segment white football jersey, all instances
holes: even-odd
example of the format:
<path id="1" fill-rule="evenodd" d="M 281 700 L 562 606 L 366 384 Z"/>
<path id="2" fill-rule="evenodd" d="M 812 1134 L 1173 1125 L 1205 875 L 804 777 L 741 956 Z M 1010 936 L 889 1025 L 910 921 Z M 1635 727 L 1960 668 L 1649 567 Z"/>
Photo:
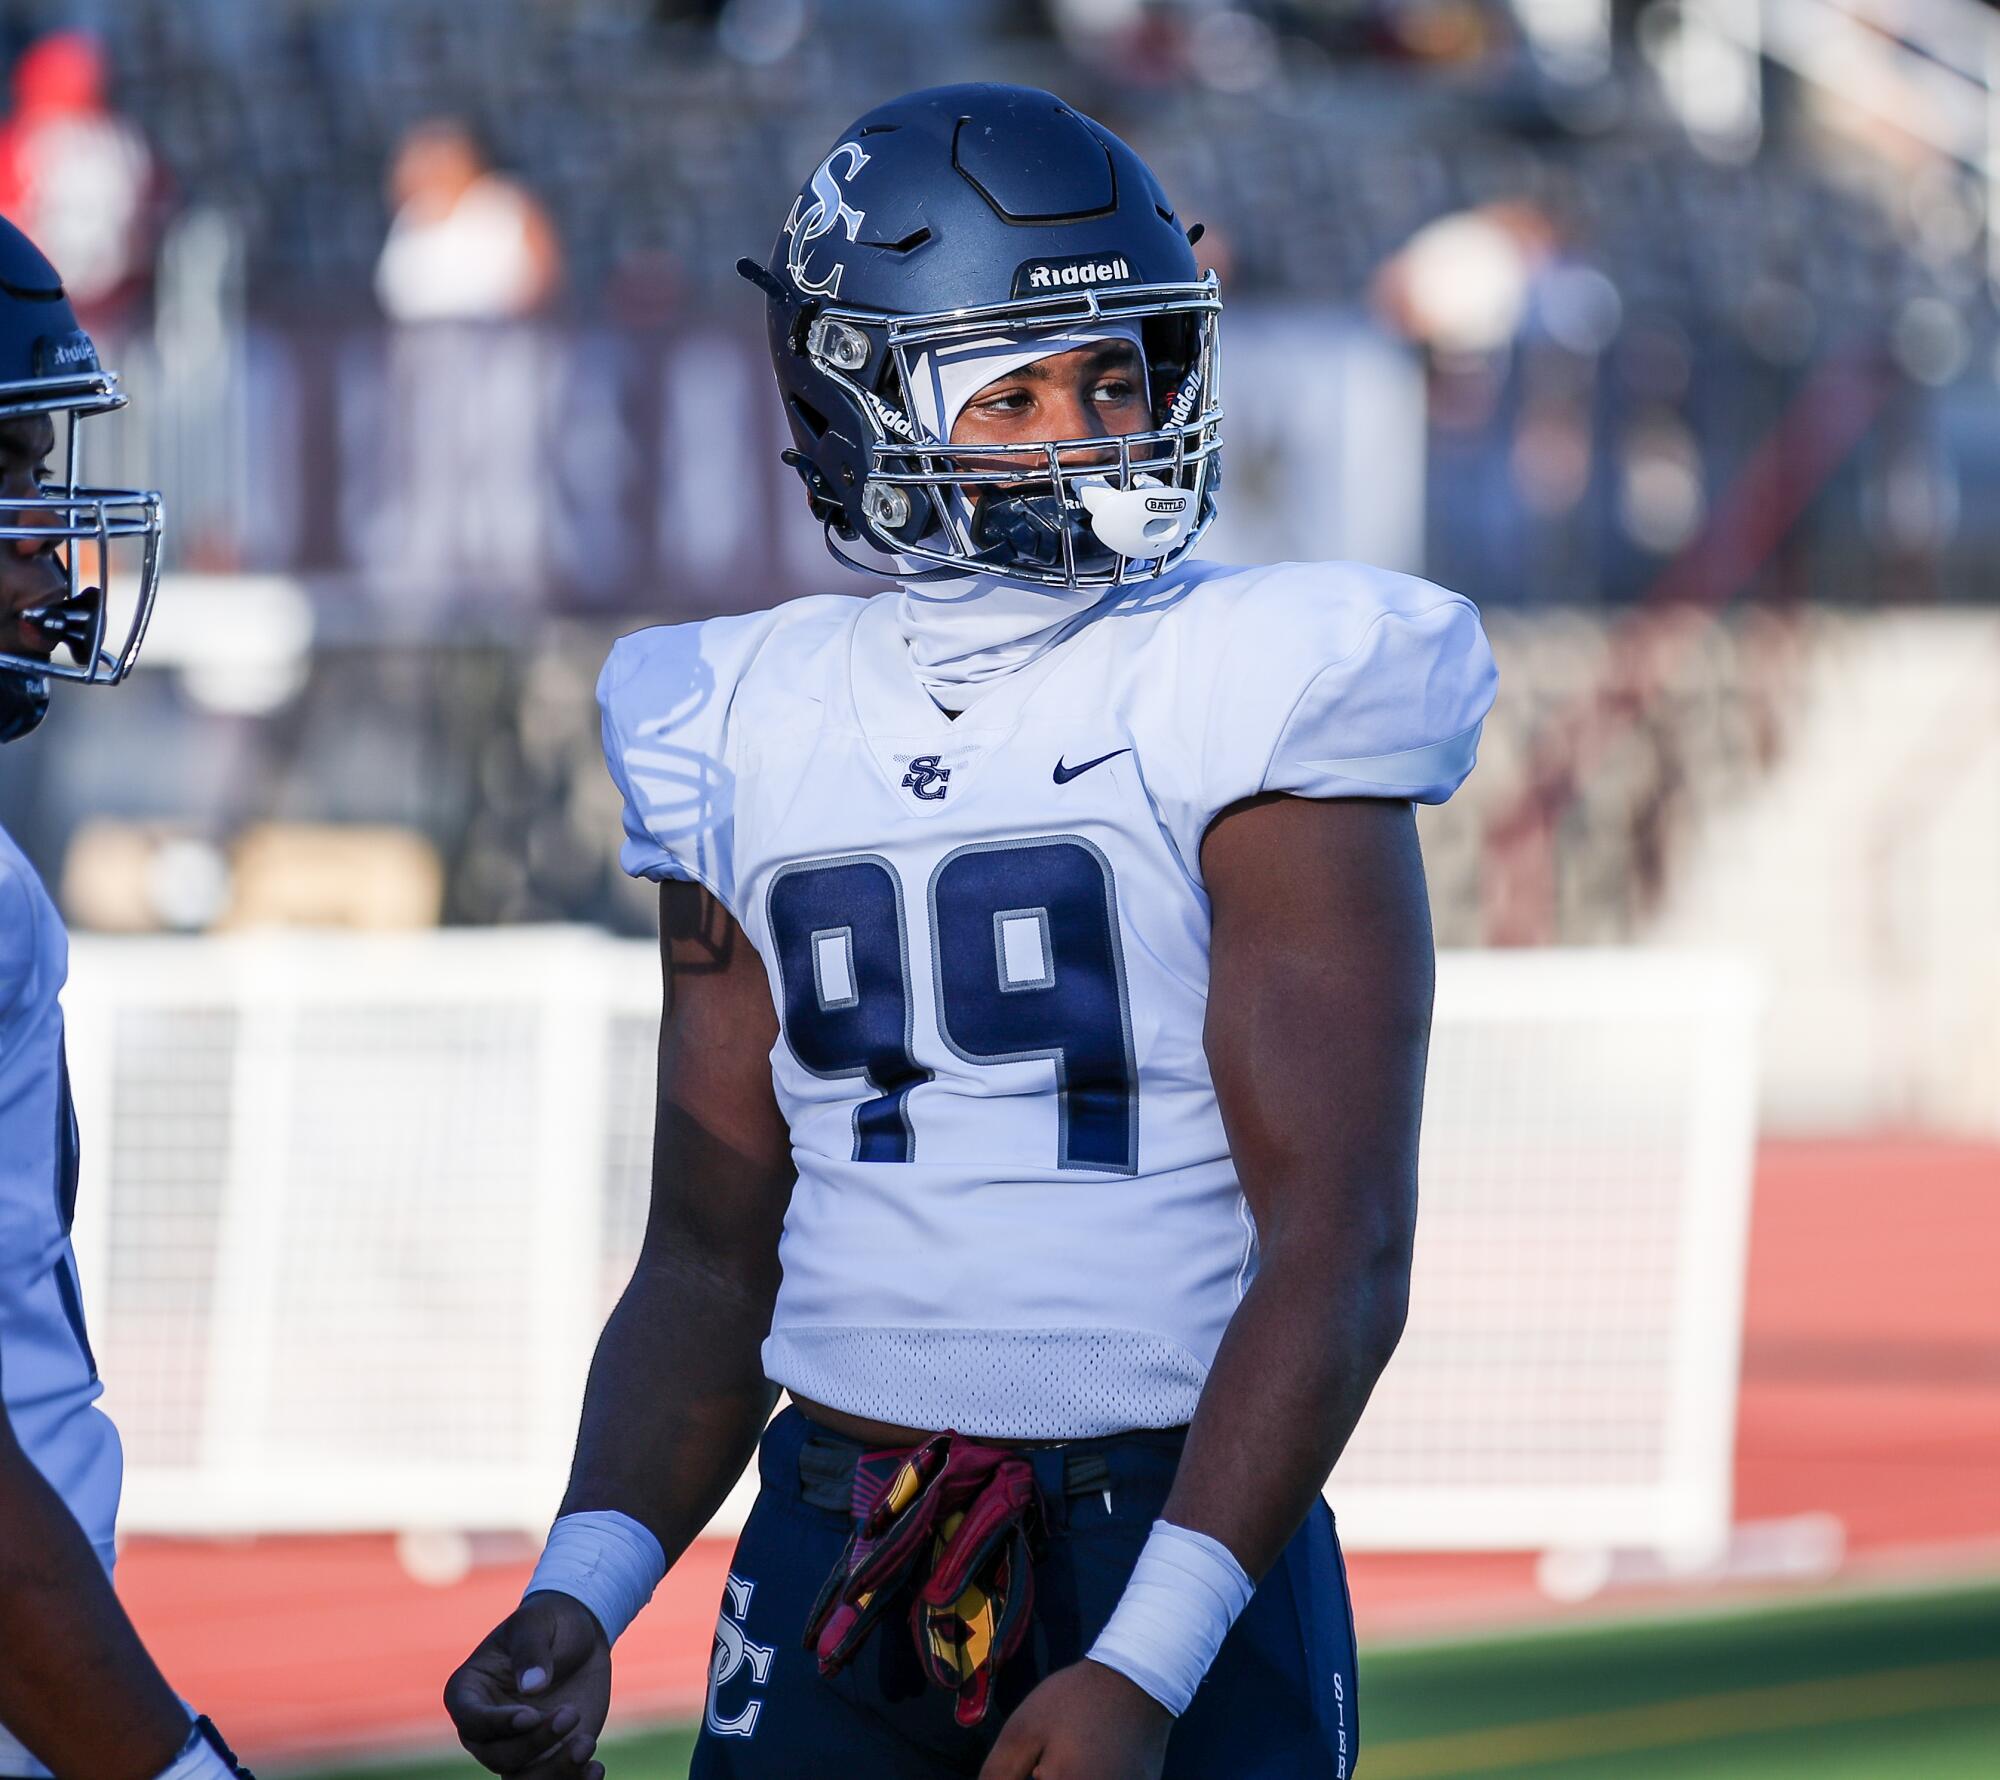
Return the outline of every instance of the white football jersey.
<path id="1" fill-rule="evenodd" d="M 1496 676 L 1476 612 L 1466 599 L 1410 576 L 1342 562 L 1238 569 L 1197 563 L 1128 591 L 952 721 L 920 687 L 898 626 L 898 596 L 805 598 L 764 613 L 642 631 L 616 644 L 599 683 L 607 761 L 626 799 L 623 865 L 636 876 L 698 879 L 731 910 L 766 965 L 782 1029 L 770 1061 L 799 1169 L 781 1240 L 783 1279 L 763 1360 L 774 1383 L 858 1416 L 1004 1438 L 1073 1438 L 1188 1421 L 1224 1329 L 1256 1268 L 1256 1235 L 1233 1169 L 1203 1046 L 1211 924 L 1199 843 L 1218 811 L 1261 791 L 1442 801 L 1469 772 Z"/>
<path id="2" fill-rule="evenodd" d="M 0 1393 L 16 1438 L 74 1515 L 108 1571 L 112 1568 L 114 1526 L 122 1479 L 122 1456 L 116 1429 L 95 1405 L 101 1391 L 88 1341 L 69 1230 L 77 1186 L 78 1146 L 65 1062 L 60 994 L 67 973 L 67 938 L 61 919 L 33 869 L 4 830 L 0 830 Z M 46 1773 L 0 1725 L 0 1774 Z"/>

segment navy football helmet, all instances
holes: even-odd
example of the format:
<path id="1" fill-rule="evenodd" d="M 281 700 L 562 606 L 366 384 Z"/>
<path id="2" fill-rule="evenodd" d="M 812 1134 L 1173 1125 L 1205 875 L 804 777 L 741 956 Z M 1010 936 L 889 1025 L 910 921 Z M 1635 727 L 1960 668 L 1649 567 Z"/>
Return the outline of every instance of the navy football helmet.
<path id="1" fill-rule="evenodd" d="M 1168 567 L 1189 551 L 1213 516 L 1220 469 L 1219 298 L 1214 274 L 1199 276 L 1188 231 L 1148 168 L 1121 140 L 1047 91 L 985 83 L 919 90 L 857 119 L 814 170 L 791 208 L 766 267 L 744 259 L 737 268 L 767 294 L 771 352 L 795 447 L 785 455 L 804 481 L 813 512 L 833 535 L 860 540 L 932 574 L 989 573 L 1069 588 L 1119 584 Z M 937 402 L 918 399 L 921 369 L 951 344 L 1095 328 L 1136 334 L 1144 349 L 1155 418 L 1151 430 L 1097 439 L 952 446 L 939 432 Z"/>
<path id="2" fill-rule="evenodd" d="M 162 526 L 161 497 L 155 492 L 79 484 L 79 432 L 82 421 L 126 406 L 116 375 L 101 368 L 90 336 L 82 331 L 54 267 L 21 230 L 0 217 L 0 422 L 43 413 L 61 421 L 57 442 L 60 477 L 42 482 L 39 494 L 0 503 L 0 544 L 55 541 L 66 591 L 30 612 L 0 616 L 30 623 L 68 655 L 67 661 L 0 648 L 0 743 L 33 730 L 46 713 L 52 679 L 109 686 L 128 675 L 144 635 L 157 590 Z M 108 637 L 112 608 L 107 600 L 114 540 L 137 539 L 140 556 L 136 593 L 123 607 L 121 635 L 114 645 Z"/>

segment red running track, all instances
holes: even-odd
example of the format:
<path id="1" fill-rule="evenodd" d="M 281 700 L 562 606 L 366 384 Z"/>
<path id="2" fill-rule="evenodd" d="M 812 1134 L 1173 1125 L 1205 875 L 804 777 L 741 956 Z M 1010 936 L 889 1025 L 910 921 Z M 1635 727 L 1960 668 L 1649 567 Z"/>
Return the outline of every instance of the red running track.
<path id="1" fill-rule="evenodd" d="M 2000 1315 L 1994 1311 L 1990 1261 L 2000 1223 L 2000 1147 L 1886 1139 L 1763 1146 L 1752 1238 L 1736 1480 L 1739 1521 L 1825 1510 L 1846 1523 L 1851 1561 L 1861 1568 L 2000 1560 Z M 458 1658 L 519 1599 L 525 1562 L 484 1564 L 448 1588 L 411 1582 L 387 1538 L 296 1538 L 235 1542 L 133 1540 L 120 1563 L 120 1591 L 175 1686 L 218 1719 L 252 1761 L 446 1739 L 438 1692 Z M 1362 1637 L 1428 1634 L 1563 1612 L 1538 1592 L 1528 1558 L 1360 1555 L 1350 1564 Z M 690 1553 L 618 1648 L 618 1714 L 690 1716 L 697 1712 L 728 1549 L 716 1543 Z"/>

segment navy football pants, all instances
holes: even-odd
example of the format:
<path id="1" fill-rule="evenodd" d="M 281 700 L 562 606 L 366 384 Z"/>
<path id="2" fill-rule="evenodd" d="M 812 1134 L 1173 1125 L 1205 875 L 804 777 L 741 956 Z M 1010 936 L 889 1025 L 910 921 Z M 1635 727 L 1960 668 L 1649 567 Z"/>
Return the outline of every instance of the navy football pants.
<path id="1" fill-rule="evenodd" d="M 1034 1627 L 1001 1673 L 988 1721 L 973 1731 L 954 1723 L 952 1695 L 925 1680 L 910 1633 L 907 1602 L 892 1603 L 851 1665 L 831 1679 L 822 1678 L 802 1636 L 817 1590 L 841 1557 L 850 1529 L 847 1477 L 859 1447 L 787 1408 L 771 1424 L 760 1447 L 761 1490 L 740 1538 L 722 1603 L 707 1708 L 689 1780 L 939 1780 L 975 1776 L 1005 1717 L 1043 1676 L 1084 1656 L 1112 1612 L 1170 1489 L 1183 1438 L 1180 1432 L 1141 1433 L 1029 1451 L 1046 1509 L 1049 1544 L 1035 1571 Z M 1344 1570 L 1330 1513 L 1321 1503 L 1263 1581 L 1170 1740 L 1164 1780 L 1345 1780 L 1357 1759 L 1355 1648 Z"/>

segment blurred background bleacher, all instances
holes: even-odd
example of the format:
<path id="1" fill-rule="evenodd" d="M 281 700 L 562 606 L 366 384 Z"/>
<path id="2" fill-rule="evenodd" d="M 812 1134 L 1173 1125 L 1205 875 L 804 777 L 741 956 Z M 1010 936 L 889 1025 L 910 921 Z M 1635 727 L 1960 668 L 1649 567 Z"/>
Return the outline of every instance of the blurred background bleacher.
<path id="1" fill-rule="evenodd" d="M 259 1003 L 259 929 L 336 928 L 502 947 L 426 930 L 564 923 L 650 936 L 655 899 L 617 871 L 618 809 L 600 758 L 591 685 L 621 631 L 868 585 L 830 562 L 780 452 L 758 296 L 731 268 L 768 250 L 801 179 L 854 115 L 903 88 L 974 77 L 1050 86 L 1130 139 L 1205 233 L 1226 300 L 1226 509 L 1203 552 L 1222 561 L 1351 556 L 1427 575 L 1480 603 L 1503 674 L 1477 773 L 1422 824 L 1440 943 L 1455 948 L 1728 951 L 1761 982 L 1760 1176 L 1738 1480 L 1758 1515 L 1838 1514 L 1887 1549 L 1916 1539 L 1925 1479 L 1989 1501 L 1932 1534 L 2000 1538 L 1995 1332 L 1962 1280 L 2000 1186 L 2000 9 L 1964 0 L 0 0 L 0 205 L 51 246 L 135 405 L 85 436 L 93 475 L 165 490 L 170 570 L 141 670 L 116 697 L 78 696 L 0 762 L 0 818 L 45 873 L 95 965 L 102 1116 L 124 1132 L 106 1342 L 155 1399 L 131 1416 L 138 1467 L 184 1461 L 183 1397 L 243 1385 L 241 1356 L 189 1360 L 220 1226 L 222 1183 L 258 1177 L 228 1115 L 276 1064 L 232 1022 Z M 620 1182 L 582 1299 L 593 1315 L 631 1246 L 645 1159 L 644 1011 L 620 1001 L 604 1168 Z M 1481 1047 L 1477 1103 L 1496 1131 L 1595 1039 Z M 352 1254 L 407 1283 L 432 1229 L 393 1169 L 355 1197 L 409 1228 Z M 159 1006 L 119 1002 L 120 936 L 216 936 L 209 951 L 163 949 Z M 340 1068 L 398 1107 L 415 1079 L 373 1062 L 407 1025 L 394 998 Z M 704 1571 L 684 1604 L 665 1702 L 688 1710 L 715 1579 Z M 442 280 L 420 237 L 472 189 L 489 231 Z M 276 1748 L 339 1746 L 344 1707 L 327 1678 L 323 1737 L 288 1694 L 269 1718 Z M 1579 1113 L 1591 1154 L 1659 1135 L 1614 1094 Z M 447 1020 L 418 1063 L 478 1048 Z M 551 1426 L 571 1398 L 542 1378 Z M 452 1174 L 472 1208 L 492 1183 Z M 1509 1181 L 1543 1182 L 1531 1149 Z"/>
<path id="2" fill-rule="evenodd" d="M 1211 555 L 1354 555 L 1422 572 L 1479 600 L 1497 638 L 1507 682 L 1471 791 L 1427 820 L 1442 935 L 1456 944 L 1640 941 L 1670 919 L 1697 840 L 1783 770 L 1828 786 L 1836 762 L 1796 757 L 1824 653 L 1883 608 L 1986 607 L 2000 576 L 2000 415 L 1982 6 L 1827 0 L 1492 4 L 1492 0 L 980 0 L 944 8 L 903 0 L 130 0 L 95 6 L 9 0 L 0 11 L 21 113 L 52 30 L 94 31 L 110 113 L 152 158 L 129 264 L 91 314 L 139 399 L 97 467 L 167 489 L 173 574 L 145 674 L 127 696 L 10 757 L 0 811 L 88 922 L 182 930 L 316 914 L 272 890 L 271 830 L 354 824 L 404 837 L 429 888 L 383 905 L 451 923 L 567 919 L 645 932 L 648 900 L 620 876 L 586 694 L 617 631 L 854 583 L 824 556 L 778 453 L 755 295 L 730 268 L 767 247 L 801 171 L 873 96 L 967 75 L 1050 83 L 1127 134 L 1207 231 L 1230 306 L 1230 495 Z M 546 293 L 455 320 L 397 321 L 381 262 L 413 130 L 449 118 L 550 233 Z M 169 859 L 157 895 L 92 894 L 118 824 Z M 1920 674 L 1872 709 L 1878 760 L 1909 756 L 1929 699 Z M 367 846 L 319 856 L 322 874 L 375 869 Z"/>

